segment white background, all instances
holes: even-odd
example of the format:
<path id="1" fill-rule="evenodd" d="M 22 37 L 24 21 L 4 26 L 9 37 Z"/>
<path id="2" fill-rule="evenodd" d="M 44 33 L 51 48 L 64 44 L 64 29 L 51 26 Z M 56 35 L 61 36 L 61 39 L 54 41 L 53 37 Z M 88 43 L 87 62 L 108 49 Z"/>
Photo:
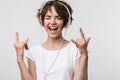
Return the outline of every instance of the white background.
<path id="1" fill-rule="evenodd" d="M 68 30 L 66 37 L 69 41 L 72 38 L 78 38 L 80 37 L 79 28 L 82 27 L 86 37 L 91 37 L 91 38 L 88 49 L 89 51 L 89 68 L 88 72 L 89 76 L 89 80 L 120 80 L 120 38 L 119 33 L 120 35 L 120 0 L 67 0 L 70 4 L 72 7 L 74 12 L 73 15 L 74 20 L 72 24 Z M 20 75 L 18 66 L 16 60 L 16 55 L 15 50 L 13 46 L 13 44 L 15 40 L 15 32 L 18 31 L 20 35 L 20 39 L 23 40 L 29 37 L 29 45 L 30 47 L 35 45 L 40 44 L 46 39 L 46 34 L 44 30 L 44 28 L 41 28 L 36 17 L 37 10 L 40 6 L 42 2 L 47 0 L 0 0 L 0 80 L 20 80 Z"/>

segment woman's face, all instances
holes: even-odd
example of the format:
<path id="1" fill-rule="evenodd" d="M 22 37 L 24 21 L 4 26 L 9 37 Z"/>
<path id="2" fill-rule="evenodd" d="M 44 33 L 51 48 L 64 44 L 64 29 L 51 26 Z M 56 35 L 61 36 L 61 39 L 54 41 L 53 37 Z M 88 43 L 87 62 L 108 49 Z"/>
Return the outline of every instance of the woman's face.
<path id="1" fill-rule="evenodd" d="M 53 38 L 57 38 L 61 36 L 62 36 L 62 31 L 63 27 L 62 29 L 63 25 L 63 20 L 58 14 L 53 6 L 51 6 L 51 11 L 48 10 L 45 16 L 44 21 L 44 26 L 48 35 L 48 37 Z"/>

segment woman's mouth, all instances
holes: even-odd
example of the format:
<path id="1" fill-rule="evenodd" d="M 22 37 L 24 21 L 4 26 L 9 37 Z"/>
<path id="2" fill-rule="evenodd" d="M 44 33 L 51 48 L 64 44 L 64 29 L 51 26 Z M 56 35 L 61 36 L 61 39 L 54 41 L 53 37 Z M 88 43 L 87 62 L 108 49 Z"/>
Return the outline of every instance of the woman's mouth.
<path id="1" fill-rule="evenodd" d="M 48 27 L 50 31 L 57 31 L 58 29 L 58 27 L 55 27 L 51 26 L 53 27 Z"/>
<path id="2" fill-rule="evenodd" d="M 59 28 L 57 27 L 49 27 L 50 32 L 51 30 L 55 31 Z"/>

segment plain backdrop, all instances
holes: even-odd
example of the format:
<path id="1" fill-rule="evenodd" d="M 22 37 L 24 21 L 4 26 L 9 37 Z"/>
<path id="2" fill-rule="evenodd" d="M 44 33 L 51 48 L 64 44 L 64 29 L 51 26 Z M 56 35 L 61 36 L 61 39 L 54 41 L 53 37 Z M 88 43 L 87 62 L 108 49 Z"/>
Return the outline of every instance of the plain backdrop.
<path id="1" fill-rule="evenodd" d="M 83 30 L 86 37 L 91 37 L 91 38 L 88 49 L 89 51 L 89 59 L 88 70 L 89 80 L 120 80 L 120 35 L 119 37 L 120 31 L 120 0 L 65 0 L 72 6 L 73 10 L 73 16 L 74 20 L 72 24 L 68 29 L 67 33 L 65 37 L 66 39 L 71 40 L 72 38 L 77 39 L 75 38 L 80 38 L 79 28 L 82 27 Z M 34 46 L 40 44 L 44 41 L 45 41 L 47 36 L 46 33 L 39 23 L 37 18 L 36 17 L 37 10 L 43 2 L 47 1 L 45 0 L 0 0 L 0 80 L 20 80 L 20 75 L 18 66 L 16 60 L 16 55 L 15 50 L 13 46 L 13 44 L 15 41 L 15 32 L 19 32 L 20 38 L 21 41 L 26 39 L 28 36 L 29 40 L 29 47 Z"/>

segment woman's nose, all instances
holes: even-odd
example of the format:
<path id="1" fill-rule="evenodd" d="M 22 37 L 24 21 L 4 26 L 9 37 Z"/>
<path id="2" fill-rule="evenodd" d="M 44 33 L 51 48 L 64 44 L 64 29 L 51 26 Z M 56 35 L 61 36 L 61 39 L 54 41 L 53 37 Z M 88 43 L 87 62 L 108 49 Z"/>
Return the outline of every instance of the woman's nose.
<path id="1" fill-rule="evenodd" d="M 51 25 L 52 24 L 56 24 L 56 20 L 54 18 L 50 20 Z"/>

